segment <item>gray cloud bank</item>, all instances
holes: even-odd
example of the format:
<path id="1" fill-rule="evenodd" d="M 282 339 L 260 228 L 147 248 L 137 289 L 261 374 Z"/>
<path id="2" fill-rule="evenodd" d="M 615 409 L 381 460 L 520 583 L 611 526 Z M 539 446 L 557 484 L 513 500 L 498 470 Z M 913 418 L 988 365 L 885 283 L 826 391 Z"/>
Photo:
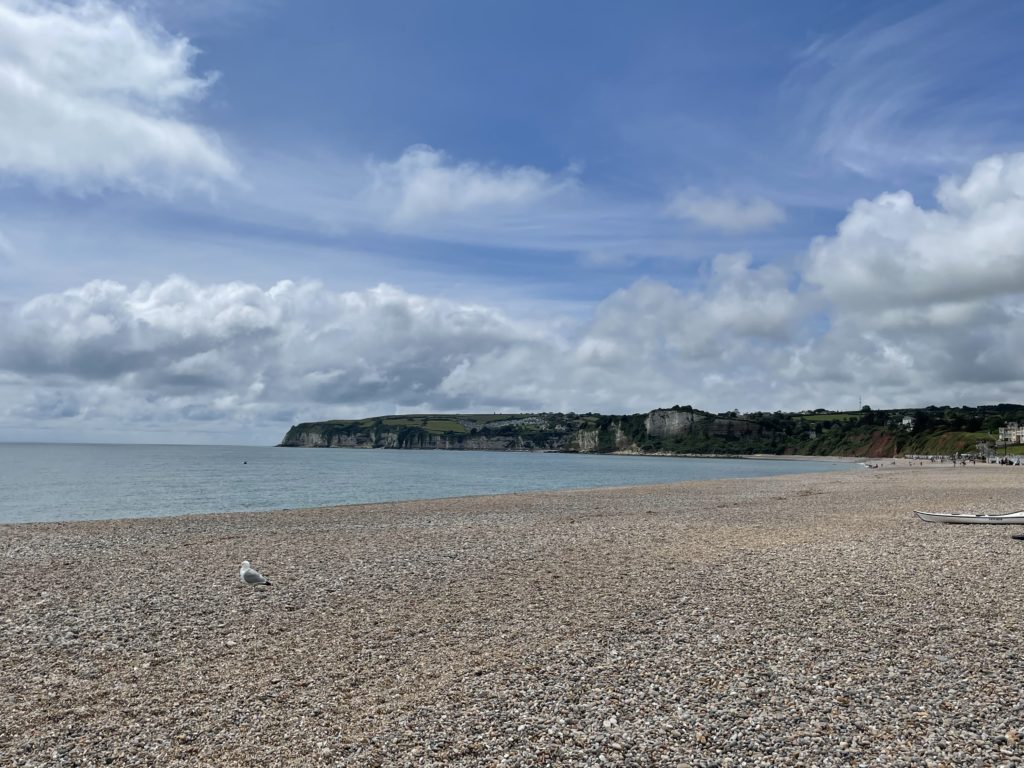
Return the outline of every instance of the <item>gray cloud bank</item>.
<path id="1" fill-rule="evenodd" d="M 904 191 L 856 202 L 833 235 L 813 241 L 798 275 L 754 262 L 749 254 L 722 254 L 710 262 L 700 283 L 684 291 L 662 282 L 643 279 L 606 297 L 585 321 L 511 317 L 496 307 L 419 295 L 387 284 L 363 291 L 335 291 L 315 283 L 281 282 L 267 289 L 243 283 L 200 285 L 180 277 L 134 288 L 98 281 L 9 308 L 0 340 L 0 422 L 10 427 L 34 424 L 173 424 L 185 434 L 197 423 L 224 430 L 250 429 L 272 434 L 296 420 L 410 411 L 520 409 L 636 411 L 680 402 L 718 410 L 853 406 L 859 396 L 877 406 L 1024 400 L 1024 303 L 1024 154 L 984 159 L 966 179 L 946 179 L 937 190 L 937 207 L 922 208 Z"/>

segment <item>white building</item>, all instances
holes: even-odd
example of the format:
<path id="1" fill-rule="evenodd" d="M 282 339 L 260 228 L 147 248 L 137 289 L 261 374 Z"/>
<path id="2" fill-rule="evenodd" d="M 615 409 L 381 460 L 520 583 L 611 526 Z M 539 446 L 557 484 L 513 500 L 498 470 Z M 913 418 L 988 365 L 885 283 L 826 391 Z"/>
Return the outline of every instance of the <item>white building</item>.
<path id="1" fill-rule="evenodd" d="M 1017 422 L 1008 422 L 1005 426 L 999 428 L 999 442 L 1004 443 L 1019 444 L 1024 443 L 1024 427 Z"/>

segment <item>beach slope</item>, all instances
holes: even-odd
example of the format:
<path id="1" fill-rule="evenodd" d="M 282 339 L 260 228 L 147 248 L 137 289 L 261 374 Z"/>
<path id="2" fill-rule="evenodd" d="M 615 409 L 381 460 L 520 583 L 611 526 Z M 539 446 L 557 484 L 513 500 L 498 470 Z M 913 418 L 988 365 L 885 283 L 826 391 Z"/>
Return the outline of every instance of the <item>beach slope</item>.
<path id="1" fill-rule="evenodd" d="M 793 765 L 1012 765 L 1024 759 L 1018 728 L 1024 727 L 1024 627 L 1019 589 L 1024 546 L 1006 527 L 926 525 L 913 517 L 913 509 L 1003 512 L 1024 508 L 1024 469 L 930 466 L 630 488 L 541 493 L 310 510 L 113 521 L 0 526 L 0 764 L 7 765 Z M 274 584 L 250 587 L 238 579 L 243 558 Z"/>

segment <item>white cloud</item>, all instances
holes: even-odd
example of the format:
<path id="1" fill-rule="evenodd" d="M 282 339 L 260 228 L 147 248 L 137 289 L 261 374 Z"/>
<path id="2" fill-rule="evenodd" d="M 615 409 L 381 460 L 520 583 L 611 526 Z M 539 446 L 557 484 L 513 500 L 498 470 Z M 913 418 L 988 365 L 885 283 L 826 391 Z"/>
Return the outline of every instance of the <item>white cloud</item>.
<path id="1" fill-rule="evenodd" d="M 836 236 L 816 239 L 811 245 L 806 275 L 807 281 L 819 285 L 829 300 L 849 311 L 871 312 L 882 322 L 889 315 L 876 313 L 883 309 L 901 322 L 946 304 L 950 313 L 959 305 L 1024 293 L 1024 154 L 991 157 L 977 164 L 965 180 L 946 179 L 937 191 L 938 209 L 921 208 L 907 191 L 883 194 L 873 200 L 858 200 L 838 227 Z"/>
<path id="2" fill-rule="evenodd" d="M 765 392 L 773 388 L 778 359 L 797 331 L 805 310 L 798 296 L 787 289 L 784 272 L 773 266 L 752 267 L 748 254 L 717 256 L 705 281 L 686 292 L 659 281 L 642 280 L 614 293 L 597 305 L 590 323 L 531 350 L 531 354 L 519 346 L 514 354 L 491 355 L 466 361 L 444 384 L 447 392 L 467 399 L 475 392 L 502 391 L 507 388 L 537 407 L 614 412 L 645 410 L 684 401 L 703 407 L 730 407 L 758 403 Z M 728 380 L 724 385 L 717 378 L 724 375 Z"/>
<path id="3" fill-rule="evenodd" d="M 394 412 L 487 409 L 633 412 L 681 402 L 712 410 L 853 407 L 860 396 L 874 407 L 1021 401 L 1024 397 L 1024 361 L 1018 353 L 1024 332 L 1024 209 L 1024 156 L 996 156 L 979 163 L 966 178 L 943 181 L 936 209 L 921 208 L 903 191 L 856 202 L 833 236 L 813 241 L 801 275 L 755 261 L 750 254 L 720 254 L 685 288 L 645 278 L 610 294 L 582 320 L 522 310 L 537 321 L 514 318 L 495 306 L 420 295 L 386 285 L 362 291 L 333 291 L 315 283 L 281 282 L 267 289 L 246 283 L 199 284 L 180 278 L 133 288 L 102 280 L 10 307 L 0 320 L 0 427 L 130 424 L 140 429 L 229 430 L 259 424 L 268 443 L 293 421 Z"/>
<path id="4" fill-rule="evenodd" d="M 246 413 L 279 414 L 287 420 L 299 412 L 335 413 L 337 408 L 389 412 L 396 403 L 449 403 L 439 384 L 461 361 L 539 339 L 544 334 L 524 323 L 514 323 L 492 308 L 418 296 L 384 285 L 363 292 L 331 292 L 316 284 L 281 282 L 265 290 L 241 282 L 201 286 L 182 278 L 134 288 L 102 280 L 60 293 L 41 296 L 12 309 L 2 321 L 6 330 L 0 341 L 0 370 L 25 384 L 17 405 L 7 409 L 10 419 L 27 409 L 66 416 L 67 391 L 79 392 L 74 413 L 117 421 L 122 408 L 125 420 L 159 418 L 170 422 L 215 416 L 231 421 Z"/>
<path id="5" fill-rule="evenodd" d="M 28 421 L 179 425 L 220 423 L 226 427 L 260 418 L 280 429 L 295 420 L 390 412 L 397 406 L 411 410 L 520 409 L 649 409 L 691 393 L 694 400 L 710 400 L 699 381 L 711 371 L 727 366 L 755 370 L 767 343 L 786 339 L 800 311 L 797 299 L 786 292 L 783 276 L 773 267 L 753 268 L 747 255 L 716 258 L 702 289 L 684 293 L 662 283 L 643 280 L 600 303 L 590 323 L 513 321 L 496 308 L 416 295 L 385 285 L 366 291 L 334 292 L 313 283 L 281 282 L 267 289 L 240 283 L 198 285 L 182 278 L 132 288 L 102 280 L 60 293 L 40 296 L 12 309 L 2 320 L 8 331 L 0 340 L 0 375 L 4 376 L 6 415 L 0 408 L 0 424 Z"/>
<path id="6" fill-rule="evenodd" d="M 592 321 L 550 351 L 551 363 L 531 367 L 522 360 L 493 355 L 468 361 L 445 382 L 449 391 L 463 395 L 509 387 L 531 394 L 546 391 L 550 407 L 620 411 L 685 401 L 715 410 L 757 408 L 853 407 L 860 397 L 878 407 L 1024 401 L 1024 359 L 1019 354 L 1024 323 L 1024 154 L 986 158 L 964 179 L 946 179 L 938 189 L 939 208 L 923 209 L 904 191 L 856 202 L 833 236 L 814 240 L 801 274 L 788 274 L 773 265 L 757 266 L 747 254 L 720 255 L 710 262 L 707 275 L 687 290 L 645 279 L 612 294 L 596 307 Z"/>
<path id="7" fill-rule="evenodd" d="M 1013 401 L 1024 399 L 1024 363 L 1018 353 L 1024 322 L 1024 155 L 991 156 L 977 164 L 965 179 L 946 178 L 937 191 L 938 208 L 919 207 L 907 191 L 883 194 L 872 200 L 857 200 L 832 237 L 817 238 L 811 245 L 804 276 L 809 287 L 819 289 L 829 306 L 829 330 L 809 343 L 801 358 L 805 379 L 827 382 L 829 370 L 844 377 L 848 387 L 875 393 L 888 404 Z"/>
<path id="8" fill-rule="evenodd" d="M 692 187 L 676 194 L 669 204 L 668 210 L 672 215 L 695 222 L 703 226 L 728 232 L 739 232 L 766 228 L 785 221 L 785 211 L 779 206 L 764 198 L 756 197 L 746 201 L 730 196 L 710 196 Z"/>
<path id="9" fill-rule="evenodd" d="M 199 186 L 233 177 L 235 170 L 216 136 L 182 117 L 186 106 L 203 98 L 214 77 L 190 74 L 196 51 L 184 38 L 172 37 L 104 0 L 68 5 L 32 0 L 0 4 L 0 167 L 0 173 L 34 179 L 45 185 L 66 187 L 79 192 L 123 185 L 150 191 Z"/>
<path id="10" fill-rule="evenodd" d="M 478 209 L 523 208 L 543 200 L 574 184 L 571 174 L 558 178 L 531 166 L 491 168 L 472 162 L 453 163 L 445 153 L 426 145 L 408 147 L 396 161 L 371 163 L 372 182 L 367 194 L 372 205 L 394 223 L 400 225 L 450 214 L 459 214 Z"/>

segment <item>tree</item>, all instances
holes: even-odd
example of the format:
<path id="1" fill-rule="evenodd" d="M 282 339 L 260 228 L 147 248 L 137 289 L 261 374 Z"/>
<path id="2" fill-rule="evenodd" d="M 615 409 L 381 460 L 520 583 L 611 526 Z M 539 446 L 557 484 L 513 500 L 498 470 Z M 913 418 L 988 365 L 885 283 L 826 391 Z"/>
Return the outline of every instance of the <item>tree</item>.
<path id="1" fill-rule="evenodd" d="M 915 412 L 914 417 L 915 420 L 912 432 L 915 436 L 921 434 L 931 429 L 934 423 L 934 418 L 930 409 L 923 409 Z"/>
<path id="2" fill-rule="evenodd" d="M 1004 426 L 1005 422 L 1003 418 L 997 415 L 992 415 L 987 417 L 983 420 L 981 429 L 984 431 L 993 433 L 998 431 L 998 429 Z"/>

